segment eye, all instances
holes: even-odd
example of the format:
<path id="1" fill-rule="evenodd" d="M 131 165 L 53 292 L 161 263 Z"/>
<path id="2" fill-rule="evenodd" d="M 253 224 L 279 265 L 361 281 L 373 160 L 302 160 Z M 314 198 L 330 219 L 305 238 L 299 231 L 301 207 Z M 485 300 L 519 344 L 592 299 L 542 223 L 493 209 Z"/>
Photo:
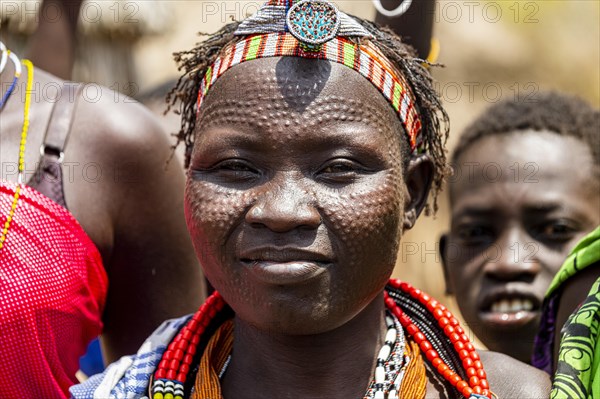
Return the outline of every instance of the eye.
<path id="1" fill-rule="evenodd" d="M 222 162 L 215 166 L 215 169 L 225 170 L 229 171 L 242 172 L 252 171 L 253 170 L 246 162 L 239 160 L 228 160 L 223 162 Z"/>
<path id="2" fill-rule="evenodd" d="M 321 173 L 346 173 L 355 171 L 355 168 L 348 162 L 337 162 L 330 165 L 329 165 L 322 170 Z"/>
<path id="3" fill-rule="evenodd" d="M 493 229 L 489 226 L 483 224 L 473 223 L 459 225 L 455 232 L 456 236 L 464 243 L 467 245 L 475 245 L 492 242 L 494 239 L 494 234 Z"/>
<path id="4" fill-rule="evenodd" d="M 366 172 L 366 169 L 362 165 L 355 161 L 348 159 L 339 158 L 339 159 L 332 160 L 325 163 L 317 173 L 318 178 L 337 183 L 351 183 L 357 178 L 360 173 Z"/>
<path id="5" fill-rule="evenodd" d="M 542 240 L 559 242 L 563 242 L 571 240 L 575 234 L 579 232 L 579 229 L 575 223 L 571 221 L 563 219 L 555 219 L 539 225 L 536 229 L 536 235 Z"/>
<path id="6" fill-rule="evenodd" d="M 206 172 L 222 180 L 231 182 L 240 181 L 247 181 L 259 177 L 261 173 L 250 162 L 240 159 L 227 159 L 216 164 L 205 171 Z"/>

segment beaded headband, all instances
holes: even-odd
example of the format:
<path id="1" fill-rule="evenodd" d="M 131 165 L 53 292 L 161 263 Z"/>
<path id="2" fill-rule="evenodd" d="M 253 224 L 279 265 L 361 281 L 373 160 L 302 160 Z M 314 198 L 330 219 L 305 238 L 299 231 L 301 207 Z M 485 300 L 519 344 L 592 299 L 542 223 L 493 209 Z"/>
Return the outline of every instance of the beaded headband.
<path id="1" fill-rule="evenodd" d="M 353 18 L 341 12 L 327 0 L 269 0 L 258 12 L 240 24 L 234 35 L 246 37 L 224 49 L 223 53 L 207 70 L 201 84 L 198 96 L 197 106 L 198 113 L 207 94 L 218 78 L 235 65 L 261 58 L 284 56 L 319 59 L 339 63 L 355 70 L 372 83 L 383 95 L 395 110 L 407 133 L 412 151 L 422 143 L 420 135 L 422 126 L 415 104 L 414 95 L 405 79 L 375 45 L 367 41 L 360 44 L 353 42 L 350 38 L 372 38 L 371 34 Z"/>

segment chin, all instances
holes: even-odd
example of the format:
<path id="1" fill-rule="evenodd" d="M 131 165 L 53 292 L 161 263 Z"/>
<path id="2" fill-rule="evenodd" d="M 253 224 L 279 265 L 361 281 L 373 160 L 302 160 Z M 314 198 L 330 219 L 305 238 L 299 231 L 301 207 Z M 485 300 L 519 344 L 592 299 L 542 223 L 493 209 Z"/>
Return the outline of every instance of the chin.
<path id="1" fill-rule="evenodd" d="M 297 300 L 294 305 L 283 303 L 276 303 L 264 304 L 259 307 L 250 307 L 241 309 L 235 313 L 241 320 L 259 330 L 271 334 L 298 336 L 322 334 L 333 330 L 344 324 L 345 320 L 339 317 L 340 312 L 333 311 L 324 305 L 306 302 L 301 307 Z"/>

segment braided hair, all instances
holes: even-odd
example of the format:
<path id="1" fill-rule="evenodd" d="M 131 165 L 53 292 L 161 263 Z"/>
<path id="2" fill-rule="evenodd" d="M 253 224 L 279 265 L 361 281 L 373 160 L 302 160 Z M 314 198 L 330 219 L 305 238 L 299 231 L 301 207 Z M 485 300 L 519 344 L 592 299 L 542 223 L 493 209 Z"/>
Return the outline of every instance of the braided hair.
<path id="1" fill-rule="evenodd" d="M 366 20 L 354 17 L 374 38 L 368 39 L 375 44 L 405 78 L 413 92 L 422 124 L 422 148 L 431 158 L 434 165 L 434 176 L 432 186 L 433 205 L 427 204 L 426 213 L 437 210 L 437 195 L 450 169 L 447 164 L 445 144 L 449 134 L 449 123 L 448 116 L 442 106 L 440 98 L 434 89 L 433 82 L 424 60 L 417 58 L 414 49 L 403 42 L 393 31 Z M 175 111 L 181 115 L 181 128 L 175 135 L 177 139 L 176 148 L 182 141 L 185 145 L 185 167 L 189 166 L 196 125 L 196 109 L 198 94 L 202 80 L 207 70 L 221 54 L 224 49 L 243 38 L 234 35 L 240 22 L 231 22 L 212 35 L 192 49 L 173 54 L 182 74 L 175 86 L 167 96 L 169 110 L 179 104 L 179 110 Z M 406 165 L 410 159 L 410 148 L 407 135 L 403 134 L 402 155 Z"/>

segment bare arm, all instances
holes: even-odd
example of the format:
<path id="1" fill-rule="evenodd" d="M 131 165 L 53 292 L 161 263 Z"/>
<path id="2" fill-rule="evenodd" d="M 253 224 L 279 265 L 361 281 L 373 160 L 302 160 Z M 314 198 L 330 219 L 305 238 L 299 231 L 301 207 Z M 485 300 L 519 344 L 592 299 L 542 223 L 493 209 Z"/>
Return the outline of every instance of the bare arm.
<path id="1" fill-rule="evenodd" d="M 481 359 L 488 374 L 488 381 L 493 392 L 500 398 L 539 399 L 546 399 L 549 397 L 551 385 L 550 376 L 544 372 L 510 357 L 496 352 L 480 351 Z"/>
<path id="2" fill-rule="evenodd" d="M 435 0 L 413 0 L 411 5 L 405 14 L 398 17 L 388 17 L 383 15 L 378 12 L 375 21 L 381 25 L 388 26 L 403 38 L 407 42 L 417 49 L 419 57 L 425 59 L 428 57 L 430 51 L 435 9 Z M 381 0 L 382 6 L 388 10 L 394 10 L 401 4 L 401 0 Z"/>
<path id="3" fill-rule="evenodd" d="M 75 142 L 69 144 L 68 153 L 76 154 L 81 165 L 96 162 L 102 166 L 102 178 L 96 182 L 89 178 L 75 183 L 67 193 L 67 202 L 101 252 L 109 280 L 108 297 L 103 317 L 104 325 L 102 344 L 106 362 L 111 362 L 126 354 L 135 353 L 145 338 L 164 320 L 194 312 L 205 297 L 204 280 L 187 231 L 183 211 L 184 173 L 179 163 L 174 159 L 165 169 L 165 164 L 171 153 L 171 140 L 161 129 L 151 113 L 132 100 L 103 88 L 101 100 L 96 103 L 81 101 L 75 126 Z M 88 168 L 88 175 L 93 175 L 93 168 Z"/>

